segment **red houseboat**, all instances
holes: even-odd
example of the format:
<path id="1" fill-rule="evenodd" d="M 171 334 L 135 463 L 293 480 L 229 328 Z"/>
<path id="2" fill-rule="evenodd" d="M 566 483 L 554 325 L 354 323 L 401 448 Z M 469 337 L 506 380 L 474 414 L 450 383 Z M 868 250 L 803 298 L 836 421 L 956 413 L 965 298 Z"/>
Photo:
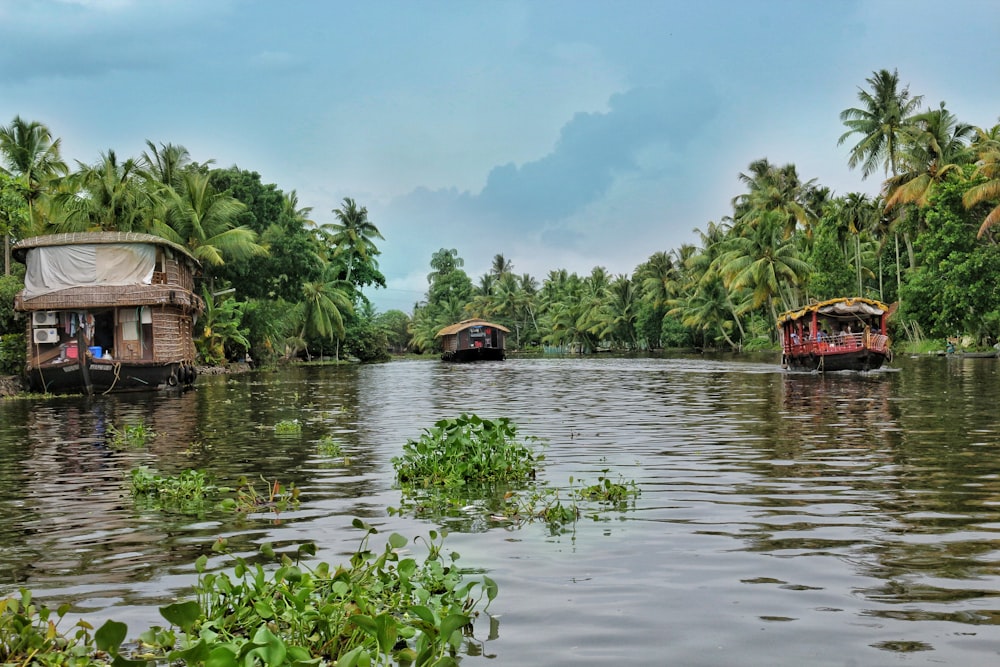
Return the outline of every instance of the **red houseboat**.
<path id="1" fill-rule="evenodd" d="M 781 336 L 783 366 L 792 369 L 824 372 L 846 370 L 865 371 L 879 368 L 887 359 L 891 359 L 891 342 L 885 332 L 890 308 L 881 302 L 860 297 L 832 299 L 780 314 L 777 321 Z"/>

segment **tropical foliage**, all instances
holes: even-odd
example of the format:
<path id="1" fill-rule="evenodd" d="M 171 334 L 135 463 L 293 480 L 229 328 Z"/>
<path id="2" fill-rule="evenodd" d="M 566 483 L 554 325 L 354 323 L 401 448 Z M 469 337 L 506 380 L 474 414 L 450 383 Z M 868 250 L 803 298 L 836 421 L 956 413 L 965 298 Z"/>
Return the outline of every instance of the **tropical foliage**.
<path id="1" fill-rule="evenodd" d="M 630 275 L 612 276 L 600 265 L 584 276 L 553 269 L 540 285 L 528 275 L 514 282 L 512 262 L 500 254 L 470 293 L 440 289 L 445 275 L 461 270 L 462 260 L 455 249 L 435 252 L 426 298 L 416 306 L 411 325 L 414 348 L 433 350 L 436 330 L 467 317 L 484 317 L 513 330 L 508 340 L 521 349 L 537 345 L 578 352 L 695 346 L 739 349 L 775 345 L 774 315 L 813 300 L 857 295 L 900 304 L 894 319 L 897 337 L 973 335 L 983 346 L 1000 339 L 1000 294 L 994 288 L 995 229 L 1000 217 L 1000 125 L 982 129 L 960 121 L 944 104 L 922 109 L 923 96 L 912 95 L 895 71 L 875 71 L 858 93 L 858 105 L 840 113 L 845 130 L 839 141 L 850 146 L 848 165 L 868 177 L 882 171 L 884 179 L 877 195 L 853 192 L 838 196 L 812 179 L 801 178 L 794 164 L 776 165 L 765 159 L 754 160 L 737 178 L 747 191 L 733 198 L 731 215 L 696 230 L 701 244 L 653 254 Z"/>
<path id="2" fill-rule="evenodd" d="M 881 176 L 878 192 L 837 194 L 799 173 L 795 165 L 755 159 L 735 178 L 744 191 L 731 199 L 731 214 L 694 229 L 700 243 L 655 251 L 630 274 L 614 274 L 599 265 L 582 275 L 555 267 L 542 278 L 515 271 L 515 261 L 498 252 L 482 276 L 469 276 L 459 249 L 443 247 L 431 256 L 427 292 L 409 314 L 396 311 L 382 315 L 370 307 L 362 289 L 386 286 L 377 262 L 382 235 L 363 205 L 346 196 L 329 221 L 317 223 L 295 194 L 264 184 L 256 172 L 195 163 L 183 146 L 149 143 L 139 159 L 120 159 L 112 150 L 70 172 L 60 154 L 60 143 L 44 125 L 16 118 L 0 132 L 0 225 L 6 244 L 30 234 L 86 229 L 124 229 L 158 234 L 187 246 L 204 264 L 203 280 L 212 294 L 232 288 L 234 302 L 246 305 L 236 329 L 202 347 L 210 358 L 234 357 L 247 353 L 259 360 L 344 350 L 363 360 L 384 359 L 386 351 L 436 352 L 439 329 L 464 319 L 483 318 L 509 328 L 508 347 L 583 352 L 681 347 L 749 348 L 775 345 L 774 314 L 819 299 L 855 294 L 897 304 L 895 337 L 974 335 L 984 345 L 1000 339 L 1000 295 L 991 284 L 1000 208 L 1000 126 L 976 127 L 959 119 L 944 103 L 927 108 L 893 70 L 874 71 L 858 89 L 857 102 L 841 111 L 848 165 L 866 177 Z M 2 304 L 0 321 L 8 326 L 8 304 Z"/>
<path id="3" fill-rule="evenodd" d="M 295 192 L 284 193 L 275 186 L 262 183 L 259 174 L 234 167 L 219 170 L 193 161 L 185 146 L 148 142 L 140 157 L 123 158 L 113 150 L 105 151 L 93 164 L 79 162 L 72 172 L 60 156 L 60 143 L 43 124 L 16 118 L 0 131 L 0 228 L 5 246 L 4 276 L 11 276 L 10 243 L 28 236 L 62 232 L 119 231 L 155 234 L 187 248 L 202 264 L 200 291 L 209 308 L 200 322 L 196 343 L 203 362 L 215 364 L 247 356 L 266 364 L 282 357 L 310 356 L 311 350 L 361 350 L 367 362 L 386 358 L 387 338 L 372 309 L 356 308 L 368 302 L 360 288 L 386 285 L 375 260 L 380 252 L 375 242 L 383 238 L 364 207 L 348 198 L 335 213 L 338 223 L 319 227 L 309 218 L 311 209 L 300 206 Z M 23 326 L 11 312 L 11 298 L 0 304 L 0 332 L 22 332 Z M 358 341 L 343 340 L 354 333 L 364 338 Z"/>

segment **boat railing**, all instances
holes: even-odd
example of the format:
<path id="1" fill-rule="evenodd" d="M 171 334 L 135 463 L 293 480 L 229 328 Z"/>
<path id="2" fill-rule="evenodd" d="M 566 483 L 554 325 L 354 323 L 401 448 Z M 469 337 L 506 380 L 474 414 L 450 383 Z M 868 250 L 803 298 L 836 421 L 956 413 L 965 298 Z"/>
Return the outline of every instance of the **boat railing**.
<path id="1" fill-rule="evenodd" d="M 844 352 L 866 348 L 873 351 L 885 353 L 889 347 L 889 339 L 886 335 L 867 332 L 860 332 L 856 333 L 843 333 L 824 336 L 819 340 L 806 339 L 805 341 L 798 342 L 794 340 L 784 343 L 785 353 L 795 355 L 815 353 Z"/>

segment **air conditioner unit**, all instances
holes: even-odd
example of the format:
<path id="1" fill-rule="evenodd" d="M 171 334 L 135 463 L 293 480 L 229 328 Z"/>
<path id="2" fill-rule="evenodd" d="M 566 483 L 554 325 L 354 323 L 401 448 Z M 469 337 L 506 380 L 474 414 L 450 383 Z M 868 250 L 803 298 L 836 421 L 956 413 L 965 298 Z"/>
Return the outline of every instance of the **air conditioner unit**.
<path id="1" fill-rule="evenodd" d="M 58 323 L 58 313 L 51 311 L 37 311 L 32 314 L 32 325 L 38 327 L 47 327 L 56 326 Z"/>
<path id="2" fill-rule="evenodd" d="M 59 343 L 59 336 L 58 329 L 54 328 L 39 328 L 33 330 L 33 339 L 35 343 Z"/>

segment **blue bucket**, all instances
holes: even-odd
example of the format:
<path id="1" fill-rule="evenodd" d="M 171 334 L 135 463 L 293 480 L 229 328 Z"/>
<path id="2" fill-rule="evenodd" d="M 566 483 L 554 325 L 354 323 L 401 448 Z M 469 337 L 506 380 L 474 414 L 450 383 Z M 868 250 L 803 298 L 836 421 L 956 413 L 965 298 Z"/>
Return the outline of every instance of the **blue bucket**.
<path id="1" fill-rule="evenodd" d="M 100 359 L 102 356 L 102 347 L 98 346 L 89 346 L 88 350 L 91 356 L 96 359 Z"/>

